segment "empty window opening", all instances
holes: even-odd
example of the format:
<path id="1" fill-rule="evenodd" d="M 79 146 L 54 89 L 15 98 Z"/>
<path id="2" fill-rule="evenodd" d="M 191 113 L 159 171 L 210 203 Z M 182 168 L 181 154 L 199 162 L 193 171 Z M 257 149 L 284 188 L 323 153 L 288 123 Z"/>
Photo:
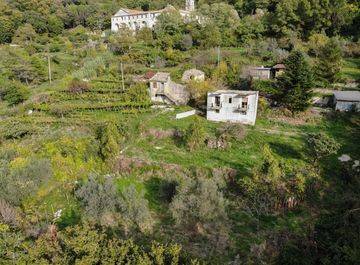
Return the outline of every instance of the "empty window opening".
<path id="1" fill-rule="evenodd" d="M 220 96 L 216 96 L 215 99 L 215 104 L 216 106 L 220 106 Z"/>

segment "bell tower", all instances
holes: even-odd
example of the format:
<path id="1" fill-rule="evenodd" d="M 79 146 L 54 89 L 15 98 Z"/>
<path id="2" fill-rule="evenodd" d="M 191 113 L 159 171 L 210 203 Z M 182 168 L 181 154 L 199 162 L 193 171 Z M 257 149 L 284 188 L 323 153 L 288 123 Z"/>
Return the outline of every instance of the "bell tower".
<path id="1" fill-rule="evenodd" d="M 195 0 L 186 0 L 186 5 L 185 10 L 187 11 L 191 11 L 189 12 L 195 11 Z"/>

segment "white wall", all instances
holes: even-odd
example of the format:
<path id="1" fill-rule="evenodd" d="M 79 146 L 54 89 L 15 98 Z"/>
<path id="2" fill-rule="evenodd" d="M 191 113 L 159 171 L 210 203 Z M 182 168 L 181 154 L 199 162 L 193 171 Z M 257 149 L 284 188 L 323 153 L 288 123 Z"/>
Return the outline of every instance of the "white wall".
<path id="1" fill-rule="evenodd" d="M 235 108 L 242 105 L 242 98 L 233 98 L 237 95 L 222 94 L 220 100 L 223 106 L 220 108 L 218 114 L 215 110 L 211 110 L 211 103 L 215 104 L 215 97 L 208 97 L 208 104 L 207 119 L 213 121 L 232 122 L 236 122 L 245 124 L 254 125 L 256 121 L 258 102 L 258 91 L 256 94 L 248 96 L 248 110 L 246 115 L 239 112 L 234 112 Z M 229 102 L 229 97 L 233 97 L 231 105 Z"/>
<path id="2" fill-rule="evenodd" d="M 192 116 L 196 114 L 196 110 L 193 110 L 189 111 L 177 114 L 176 117 L 176 119 L 182 119 L 187 117 Z"/>
<path id="3" fill-rule="evenodd" d="M 360 110 L 360 104 L 359 102 L 355 103 L 357 102 L 338 101 L 336 103 L 335 110 L 338 111 L 352 111 L 354 110 L 359 112 Z"/>
<path id="4" fill-rule="evenodd" d="M 111 29 L 114 33 L 115 32 L 119 31 L 119 28 L 123 27 L 127 27 L 132 30 L 135 30 L 140 29 L 145 27 L 152 28 L 153 28 L 156 22 L 157 18 L 161 13 L 157 12 L 153 12 L 155 13 L 148 13 L 140 15 L 128 15 L 122 16 L 112 17 L 111 22 Z"/>

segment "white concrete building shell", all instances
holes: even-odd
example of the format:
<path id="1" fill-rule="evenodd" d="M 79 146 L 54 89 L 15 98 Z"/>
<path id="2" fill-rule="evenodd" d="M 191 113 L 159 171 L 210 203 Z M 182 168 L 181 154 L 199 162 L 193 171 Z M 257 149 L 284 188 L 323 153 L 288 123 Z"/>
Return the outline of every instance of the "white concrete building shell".
<path id="1" fill-rule="evenodd" d="M 212 93 L 208 93 L 207 104 L 207 119 L 211 121 L 228 122 L 243 123 L 241 124 L 255 125 L 257 114 L 259 91 L 248 91 L 226 90 L 220 90 Z"/>

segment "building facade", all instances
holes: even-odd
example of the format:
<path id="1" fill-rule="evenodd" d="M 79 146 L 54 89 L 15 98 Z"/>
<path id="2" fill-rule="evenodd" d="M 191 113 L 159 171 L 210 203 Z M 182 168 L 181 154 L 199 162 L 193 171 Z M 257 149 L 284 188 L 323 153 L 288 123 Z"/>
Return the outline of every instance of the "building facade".
<path id="1" fill-rule="evenodd" d="M 157 17 L 164 12 L 168 12 L 176 9 L 170 5 L 165 8 L 160 10 L 148 11 L 137 10 L 122 8 L 111 18 L 111 31 L 116 32 L 123 28 L 128 28 L 135 31 L 145 27 L 152 29 L 156 25 Z M 179 10 L 180 13 L 185 19 L 190 17 L 191 12 L 195 11 L 195 0 L 186 0 L 185 6 L 185 10 Z"/>
<path id="2" fill-rule="evenodd" d="M 242 123 L 242 124 L 255 125 L 257 114 L 259 91 L 249 91 L 227 90 L 220 90 L 215 92 L 208 94 L 207 103 L 207 119 L 211 121 L 227 122 Z"/>

